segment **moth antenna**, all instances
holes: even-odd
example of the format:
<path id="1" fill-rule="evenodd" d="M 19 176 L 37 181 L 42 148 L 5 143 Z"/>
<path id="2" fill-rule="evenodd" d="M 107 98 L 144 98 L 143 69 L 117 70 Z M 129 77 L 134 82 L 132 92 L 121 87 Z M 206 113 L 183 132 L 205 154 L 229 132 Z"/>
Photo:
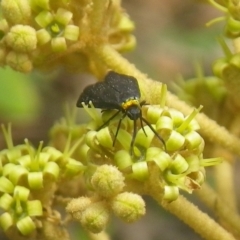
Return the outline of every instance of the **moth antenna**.
<path id="1" fill-rule="evenodd" d="M 141 116 L 141 120 L 145 122 L 157 137 L 163 144 L 164 145 L 164 149 L 166 152 L 166 145 L 164 140 L 163 139 L 151 125 L 146 119 Z"/>

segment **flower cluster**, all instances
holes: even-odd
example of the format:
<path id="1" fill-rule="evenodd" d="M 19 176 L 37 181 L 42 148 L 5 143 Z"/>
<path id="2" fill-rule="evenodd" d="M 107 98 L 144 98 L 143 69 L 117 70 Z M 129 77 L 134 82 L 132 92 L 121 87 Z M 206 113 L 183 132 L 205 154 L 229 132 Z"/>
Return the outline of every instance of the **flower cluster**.
<path id="1" fill-rule="evenodd" d="M 82 197 L 71 200 L 66 208 L 68 212 L 72 214 L 73 218 L 78 221 L 89 231 L 94 233 L 98 233 L 102 231 L 106 226 L 110 218 L 110 214 L 111 212 L 121 219 L 126 222 L 133 222 L 137 220 L 145 214 L 145 204 L 141 196 L 137 194 L 130 192 L 123 192 L 124 185 L 124 178 L 122 173 L 114 166 L 105 164 L 100 166 L 93 174 L 90 179 L 90 185 L 95 193 L 94 197 Z"/>
<path id="2" fill-rule="evenodd" d="M 68 152 L 63 153 L 52 147 L 48 147 L 42 148 L 42 141 L 38 149 L 34 149 L 27 140 L 26 140 L 24 145 L 13 146 L 10 134 L 10 128 L 8 131 L 2 126 L 8 148 L 0 152 L 1 171 L 0 180 L 0 207 L 3 212 L 0 217 L 0 226 L 5 232 L 11 227 L 16 227 L 22 235 L 28 235 L 34 232 L 35 229 L 40 221 L 40 216 L 43 220 L 43 208 L 50 208 L 53 196 L 57 187 L 57 183 L 61 178 L 79 175 L 84 169 L 84 165 L 70 157 Z M 49 212 L 45 217 L 51 217 Z"/>
<path id="3" fill-rule="evenodd" d="M 68 66 L 69 59 L 66 52 L 71 46 L 78 45 L 79 61 L 82 61 L 86 67 L 85 71 L 89 70 L 90 66 L 94 65 L 86 54 L 84 49 L 89 46 L 101 43 L 109 43 L 116 49 L 120 51 L 124 51 L 132 49 L 135 44 L 135 39 L 131 34 L 134 26 L 125 13 L 121 9 L 119 1 L 111 1 L 111 5 L 106 1 L 99 2 L 94 0 L 90 1 L 60 1 L 44 0 L 40 1 L 18 0 L 3 0 L 0 4 L 1 11 L 3 16 L 0 20 L 0 65 L 8 65 L 17 71 L 26 72 L 30 72 L 33 67 L 44 68 L 51 68 L 56 65 L 62 52 L 61 64 Z M 54 64 L 46 64 L 46 61 L 52 60 Z M 105 15 L 106 9 L 108 14 Z M 82 64 L 78 63 L 78 66 Z"/>
<path id="4" fill-rule="evenodd" d="M 238 97 L 240 93 L 239 81 L 240 73 L 240 54 L 238 53 L 232 54 L 226 45 L 223 45 L 223 47 L 224 51 L 228 52 L 227 56 L 226 56 L 215 61 L 214 65 L 213 66 L 213 71 L 216 76 L 221 79 L 224 84 L 225 89 L 225 93 L 227 93 L 228 101 L 232 104 L 231 108 L 226 111 L 231 112 L 234 116 L 236 111 L 232 109 L 236 108 L 240 108 L 240 105 Z"/>
<path id="5" fill-rule="evenodd" d="M 162 143 L 155 135 L 155 134 L 148 126 L 144 126 L 144 131 L 139 123 L 139 130 L 136 137 L 134 145 L 134 155 L 130 154 L 129 149 L 132 137 L 133 121 L 127 118 L 122 121 L 122 127 L 118 130 L 117 140 L 113 148 L 113 141 L 116 132 L 119 119 L 115 119 L 110 122 L 108 126 L 98 131 L 94 131 L 114 113 L 111 111 L 105 111 L 102 116 L 104 120 L 99 117 L 95 109 L 84 108 L 94 120 L 86 128 L 90 130 L 86 134 L 84 143 L 87 152 L 85 155 L 87 162 L 95 165 L 99 165 L 106 163 L 117 166 L 127 179 L 134 179 L 141 182 L 146 182 L 151 174 L 150 164 L 153 163 L 158 167 L 160 173 L 159 178 L 163 183 L 163 198 L 170 201 L 175 200 L 179 194 L 179 188 L 190 193 L 195 189 L 199 189 L 205 178 L 205 172 L 204 167 L 214 165 L 219 163 L 220 159 L 203 159 L 204 140 L 197 131 L 200 127 L 194 118 L 199 110 L 195 110 L 190 115 L 185 117 L 181 112 L 167 107 L 163 108 L 159 106 L 146 105 L 142 108 L 143 116 L 152 126 L 163 139 L 166 146 L 166 150 Z"/>
<path id="6" fill-rule="evenodd" d="M 225 15 L 226 16 L 222 17 L 212 20 L 211 23 L 216 22 L 220 20 L 224 20 L 226 21 L 225 30 L 225 34 L 230 38 L 236 38 L 240 36 L 240 16 L 239 1 L 232 0 L 224 2 L 214 1 L 216 0 L 210 0 L 209 2 L 216 8 L 224 13 Z"/>

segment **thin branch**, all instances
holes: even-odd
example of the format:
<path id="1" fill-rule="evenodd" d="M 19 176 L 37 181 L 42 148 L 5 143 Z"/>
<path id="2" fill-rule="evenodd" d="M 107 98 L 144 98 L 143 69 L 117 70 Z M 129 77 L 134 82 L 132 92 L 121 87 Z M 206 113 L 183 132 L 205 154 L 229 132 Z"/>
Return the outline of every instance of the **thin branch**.
<path id="1" fill-rule="evenodd" d="M 177 200 L 170 203 L 163 201 L 160 199 L 156 199 L 155 195 L 151 197 L 153 197 L 167 210 L 175 215 L 180 219 L 183 221 L 198 233 L 205 239 L 210 240 L 234 240 L 235 238 L 228 232 L 218 224 L 206 214 L 202 212 L 194 205 L 182 196 L 179 196 Z"/>
<path id="2" fill-rule="evenodd" d="M 230 208 L 228 204 L 222 201 L 219 196 L 214 190 L 210 188 L 210 186 L 205 183 L 202 187 L 201 190 L 195 192 L 195 193 L 205 204 L 208 208 L 212 209 L 219 218 L 226 223 L 228 227 L 234 235 L 238 236 L 237 239 L 240 239 L 240 216 L 236 214 L 234 210 Z"/>

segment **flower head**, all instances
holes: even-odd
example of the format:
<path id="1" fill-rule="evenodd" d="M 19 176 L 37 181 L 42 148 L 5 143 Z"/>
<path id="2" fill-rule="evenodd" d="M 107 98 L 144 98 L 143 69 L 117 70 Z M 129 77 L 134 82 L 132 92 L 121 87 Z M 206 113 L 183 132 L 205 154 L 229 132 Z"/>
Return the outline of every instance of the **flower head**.
<path id="1" fill-rule="evenodd" d="M 35 19 L 38 24 L 38 25 L 43 28 L 37 31 L 38 44 L 42 45 L 51 42 L 51 46 L 53 51 L 63 51 L 67 49 L 67 40 L 73 41 L 77 41 L 77 40 L 79 36 L 79 29 L 80 28 L 75 25 L 71 24 L 71 22 L 73 15 L 71 12 L 61 8 L 59 8 L 56 13 L 57 14 L 53 14 L 49 11 L 45 10 L 39 13 Z"/>

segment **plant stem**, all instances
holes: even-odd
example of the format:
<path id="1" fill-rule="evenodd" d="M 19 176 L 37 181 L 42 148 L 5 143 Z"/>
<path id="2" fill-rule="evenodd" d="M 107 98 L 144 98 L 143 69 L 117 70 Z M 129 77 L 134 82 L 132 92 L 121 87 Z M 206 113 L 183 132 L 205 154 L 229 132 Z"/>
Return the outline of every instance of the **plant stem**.
<path id="1" fill-rule="evenodd" d="M 235 211 L 229 207 L 228 203 L 223 202 L 214 190 L 210 188 L 210 186 L 205 183 L 202 187 L 201 190 L 195 192 L 196 195 L 200 198 L 202 202 L 204 202 L 206 206 L 213 210 L 218 217 L 225 223 L 227 223 L 228 228 L 233 234 L 237 236 L 237 239 L 240 239 L 240 216 L 236 214 L 236 211 Z"/>
<path id="2" fill-rule="evenodd" d="M 206 214 L 200 211 L 196 206 L 191 203 L 185 198 L 183 196 L 179 196 L 177 200 L 170 203 L 166 202 L 167 201 L 162 201 L 162 198 L 158 199 L 156 195 L 155 195 L 151 197 L 153 197 L 167 210 L 175 215 L 180 219 L 183 221 L 198 233 L 205 239 L 210 240 L 234 240 L 235 238 L 228 232 L 218 224 Z"/>

